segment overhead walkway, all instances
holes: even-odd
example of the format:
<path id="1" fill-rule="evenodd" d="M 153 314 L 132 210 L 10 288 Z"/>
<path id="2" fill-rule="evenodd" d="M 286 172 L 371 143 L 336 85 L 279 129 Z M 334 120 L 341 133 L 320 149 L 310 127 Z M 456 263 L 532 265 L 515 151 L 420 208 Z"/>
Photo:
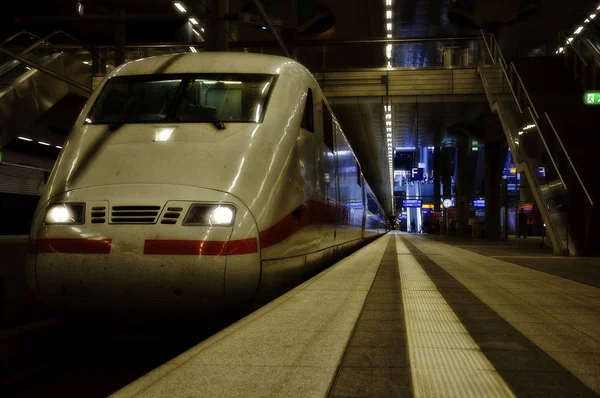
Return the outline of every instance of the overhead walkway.
<path id="1" fill-rule="evenodd" d="M 594 286 L 526 267 L 416 235 L 389 233 L 301 285 L 115 393 L 114 397 L 153 396 L 294 396 L 461 397 L 568 396 L 590 397 L 600 395 L 600 335 L 597 330 L 600 290 Z"/>
<path id="2" fill-rule="evenodd" d="M 600 108 L 588 107 L 584 104 L 584 90 L 596 84 L 595 66 L 588 68 L 589 64 L 574 47 L 565 57 L 545 57 L 519 60 L 516 65 L 505 60 L 493 35 L 483 33 L 488 57 L 484 58 L 478 69 L 491 108 L 499 117 L 518 171 L 526 176 L 546 225 L 555 253 L 570 255 L 599 254 L 594 242 L 598 242 L 598 213 L 595 209 L 599 191 L 594 164 L 597 158 L 595 149 L 600 141 L 593 131 L 600 116 Z M 503 84 L 497 85 L 499 79 Z M 596 63 L 597 59 L 590 61 Z"/>

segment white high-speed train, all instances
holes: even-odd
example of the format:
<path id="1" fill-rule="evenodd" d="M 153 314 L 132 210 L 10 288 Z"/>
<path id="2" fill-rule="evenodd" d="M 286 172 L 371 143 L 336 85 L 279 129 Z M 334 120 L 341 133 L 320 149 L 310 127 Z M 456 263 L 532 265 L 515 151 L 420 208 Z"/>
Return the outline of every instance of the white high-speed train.
<path id="1" fill-rule="evenodd" d="M 388 230 L 386 215 L 362 175 L 359 163 L 314 78 L 303 66 L 287 58 L 253 54 L 227 53 L 198 53 L 155 57 L 131 62 L 116 69 L 94 92 L 77 120 L 53 170 L 39 204 L 32 224 L 27 272 L 29 286 L 44 303 L 74 310 L 91 310 L 208 308 L 240 303 L 298 281 Z"/>

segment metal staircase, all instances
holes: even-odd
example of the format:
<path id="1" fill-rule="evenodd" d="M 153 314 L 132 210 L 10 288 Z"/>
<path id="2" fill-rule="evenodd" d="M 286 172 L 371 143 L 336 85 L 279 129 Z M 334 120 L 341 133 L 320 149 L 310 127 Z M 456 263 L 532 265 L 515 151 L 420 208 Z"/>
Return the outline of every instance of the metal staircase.
<path id="1" fill-rule="evenodd" d="M 591 213 L 595 204 L 593 199 L 573 163 L 552 121 L 547 113 L 539 114 L 514 64 L 507 64 L 493 35 L 482 32 L 488 55 L 477 69 L 492 111 L 499 117 L 518 171 L 524 174 L 530 185 L 539 208 L 555 253 L 563 255 L 582 255 L 585 244 L 581 238 L 590 228 Z M 575 210 L 579 211 L 584 217 L 575 216 Z M 503 84 L 498 84 L 499 79 Z"/>
<path id="2" fill-rule="evenodd" d="M 43 114 L 69 93 L 86 97 L 91 93 L 91 68 L 67 52 L 61 51 L 52 45 L 51 41 L 63 36 L 73 41 L 80 42 L 63 32 L 57 31 L 48 36 L 41 38 L 28 32 L 21 32 L 0 43 L 0 102 L 0 148 L 17 135 L 28 128 Z"/>

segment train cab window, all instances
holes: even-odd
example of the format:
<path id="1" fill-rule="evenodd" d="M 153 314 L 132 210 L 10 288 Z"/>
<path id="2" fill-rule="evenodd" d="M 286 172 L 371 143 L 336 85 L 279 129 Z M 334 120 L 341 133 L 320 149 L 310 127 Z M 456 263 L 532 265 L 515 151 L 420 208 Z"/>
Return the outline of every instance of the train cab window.
<path id="1" fill-rule="evenodd" d="M 308 91 L 304 111 L 302 123 L 302 128 L 314 134 L 314 115 L 313 106 L 312 91 L 309 87 Z"/>
<path id="2" fill-rule="evenodd" d="M 87 124 L 108 124 L 121 121 L 126 123 L 189 122 L 187 123 L 234 122 L 261 123 L 265 115 L 269 97 L 275 83 L 275 76 L 258 74 L 184 74 L 182 75 L 145 75 L 123 76 L 111 78 L 104 87 L 86 120 Z"/>
<path id="3" fill-rule="evenodd" d="M 322 105 L 323 109 L 323 136 L 324 142 L 327 146 L 333 153 L 334 150 L 333 126 L 333 120 L 332 116 L 327 107 L 323 101 Z"/>

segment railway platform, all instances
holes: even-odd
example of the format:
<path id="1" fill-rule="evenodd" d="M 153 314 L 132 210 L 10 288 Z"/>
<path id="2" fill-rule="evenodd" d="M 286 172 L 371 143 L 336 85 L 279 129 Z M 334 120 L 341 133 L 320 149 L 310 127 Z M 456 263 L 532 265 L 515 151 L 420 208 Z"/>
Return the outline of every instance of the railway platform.
<path id="1" fill-rule="evenodd" d="M 457 240 L 441 241 L 419 235 L 391 233 L 378 239 L 323 272 L 115 393 L 116 397 L 146 396 L 315 396 L 389 396 L 446 397 L 597 396 L 600 392 L 600 312 L 599 265 L 596 259 L 561 259 L 545 253 L 515 251 Z"/>

